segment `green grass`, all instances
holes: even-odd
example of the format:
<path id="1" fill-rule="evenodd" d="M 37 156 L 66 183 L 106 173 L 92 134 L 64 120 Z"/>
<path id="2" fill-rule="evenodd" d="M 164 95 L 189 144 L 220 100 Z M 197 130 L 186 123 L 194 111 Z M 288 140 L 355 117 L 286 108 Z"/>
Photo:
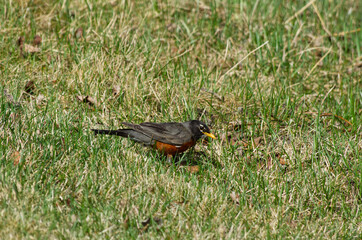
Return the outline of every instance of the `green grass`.
<path id="1" fill-rule="evenodd" d="M 129 239 L 135 238 L 238 239 L 242 238 L 357 239 L 362 238 L 362 141 L 361 6 L 355 0 L 337 1 L 317 1 L 304 8 L 310 1 L 118 1 L 0 1 L 0 233 L 3 239 L 49 238 L 53 239 L 96 238 Z M 91 128 L 117 129 L 125 121 L 138 123 L 146 121 L 185 121 L 198 118 L 207 122 L 218 139 L 198 146 L 181 156 L 183 163 L 170 164 L 155 151 L 114 136 L 93 136 Z M 21 52 L 16 43 L 20 36 L 24 36 L 26 44 L 31 44 L 35 35 L 41 35 L 40 53 Z M 79 101 L 77 96 L 91 96 L 95 104 Z M 80 26 L 84 31 L 80 39 L 73 35 Z M 35 86 L 26 92 L 25 87 L 30 80 Z M 198 166 L 200 171 L 190 172 L 190 166 Z"/>

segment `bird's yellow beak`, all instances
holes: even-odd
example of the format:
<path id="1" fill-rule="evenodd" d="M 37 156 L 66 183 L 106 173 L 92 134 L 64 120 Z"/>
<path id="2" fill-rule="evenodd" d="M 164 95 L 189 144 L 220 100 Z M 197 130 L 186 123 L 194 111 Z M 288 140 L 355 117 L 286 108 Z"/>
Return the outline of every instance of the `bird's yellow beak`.
<path id="1" fill-rule="evenodd" d="M 211 133 L 205 132 L 203 132 L 203 134 L 211 138 L 216 139 L 215 135 Z"/>

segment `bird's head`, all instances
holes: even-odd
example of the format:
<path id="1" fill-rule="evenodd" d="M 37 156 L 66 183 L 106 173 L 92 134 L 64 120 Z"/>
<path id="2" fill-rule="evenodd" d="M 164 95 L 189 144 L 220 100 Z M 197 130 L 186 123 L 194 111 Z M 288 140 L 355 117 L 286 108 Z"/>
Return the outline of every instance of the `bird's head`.
<path id="1" fill-rule="evenodd" d="M 199 140 L 198 139 L 206 136 L 210 137 L 214 139 L 216 139 L 215 135 L 211 133 L 209 128 L 205 123 L 198 120 L 193 120 L 189 122 L 190 128 L 193 135 L 195 139 L 195 140 Z"/>

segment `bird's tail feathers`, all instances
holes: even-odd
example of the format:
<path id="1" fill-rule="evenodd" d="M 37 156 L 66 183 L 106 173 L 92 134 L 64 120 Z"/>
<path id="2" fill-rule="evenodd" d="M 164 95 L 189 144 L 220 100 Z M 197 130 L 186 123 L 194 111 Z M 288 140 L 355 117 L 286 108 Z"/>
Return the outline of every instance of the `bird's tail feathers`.
<path id="1" fill-rule="evenodd" d="M 131 135 L 130 134 L 131 129 L 127 129 L 111 130 L 103 130 L 95 129 L 91 129 L 95 134 L 96 135 L 100 134 L 111 135 L 115 135 L 127 138 Z"/>

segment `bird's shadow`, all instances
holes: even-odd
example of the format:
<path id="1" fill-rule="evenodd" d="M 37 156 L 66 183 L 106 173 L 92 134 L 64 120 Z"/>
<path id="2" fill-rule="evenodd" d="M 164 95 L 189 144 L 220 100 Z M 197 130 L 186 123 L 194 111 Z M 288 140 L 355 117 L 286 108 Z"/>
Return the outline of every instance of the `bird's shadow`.
<path id="1" fill-rule="evenodd" d="M 215 158 L 215 157 L 209 155 L 202 151 L 197 152 L 193 149 L 188 151 L 187 152 L 178 154 L 171 158 L 169 158 L 162 154 L 158 152 L 157 153 L 153 153 L 151 154 L 156 154 L 157 158 L 158 161 L 163 164 L 168 165 L 173 164 L 171 165 L 182 166 L 193 166 L 197 165 L 199 166 L 208 165 L 212 164 L 211 165 L 216 168 L 221 168 L 222 166 Z"/>

